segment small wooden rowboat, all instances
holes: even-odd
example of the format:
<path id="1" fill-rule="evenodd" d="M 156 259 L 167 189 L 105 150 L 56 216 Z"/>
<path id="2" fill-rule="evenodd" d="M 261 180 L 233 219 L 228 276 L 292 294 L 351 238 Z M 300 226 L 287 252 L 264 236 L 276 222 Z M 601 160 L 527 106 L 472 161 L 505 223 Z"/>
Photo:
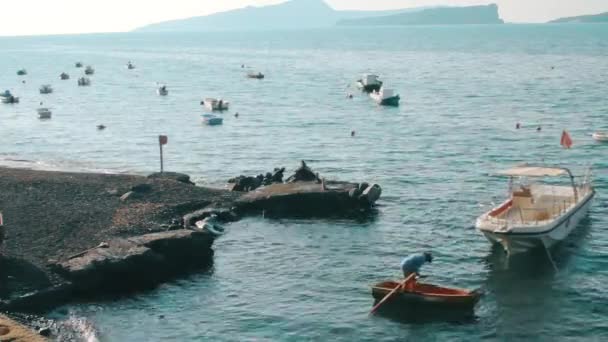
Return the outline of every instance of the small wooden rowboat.
<path id="1" fill-rule="evenodd" d="M 411 289 L 399 289 L 397 293 L 393 294 L 386 304 L 386 306 L 406 308 L 411 306 L 418 307 L 465 310 L 472 310 L 481 297 L 482 292 L 478 290 L 471 291 L 463 289 L 458 289 L 442 287 L 434 285 L 421 283 L 416 282 Z M 385 281 L 372 286 L 372 294 L 376 302 L 380 301 L 396 287 L 401 285 L 401 282 L 389 281 Z"/>

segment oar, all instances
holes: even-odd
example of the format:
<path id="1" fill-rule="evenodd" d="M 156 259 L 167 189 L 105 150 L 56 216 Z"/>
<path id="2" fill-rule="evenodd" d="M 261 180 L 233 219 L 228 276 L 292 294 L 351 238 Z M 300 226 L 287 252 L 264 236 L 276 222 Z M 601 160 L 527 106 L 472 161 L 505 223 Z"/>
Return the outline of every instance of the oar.
<path id="1" fill-rule="evenodd" d="M 391 296 L 404 286 L 409 281 L 416 276 L 416 273 L 413 273 L 409 276 L 391 291 L 379 302 L 372 308 L 369 314 L 371 315 L 372 314 L 378 310 L 380 306 L 384 304 Z"/>

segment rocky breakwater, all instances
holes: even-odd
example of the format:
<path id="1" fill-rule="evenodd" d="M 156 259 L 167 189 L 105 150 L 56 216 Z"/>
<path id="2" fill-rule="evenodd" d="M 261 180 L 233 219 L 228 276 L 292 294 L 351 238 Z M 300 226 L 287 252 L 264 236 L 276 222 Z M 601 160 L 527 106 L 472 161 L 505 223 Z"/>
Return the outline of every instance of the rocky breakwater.
<path id="1" fill-rule="evenodd" d="M 194 186 L 186 175 L 166 173 L 162 175 L 140 176 L 53 172 L 0 168 L 0 209 L 3 213 L 6 237 L 0 255 L 0 309 L 11 311 L 40 311 L 80 296 L 92 297 L 111 292 L 120 292 L 147 288 L 176 275 L 207 265 L 212 262 L 214 234 L 204 229 L 183 225 L 183 216 L 203 209 L 208 216 L 221 211 L 214 208 L 230 208 L 239 195 L 228 191 Z"/>
<path id="2" fill-rule="evenodd" d="M 0 210 L 3 214 L 5 239 L 0 251 L 0 310 L 11 312 L 41 312 L 76 298 L 94 299 L 105 294 L 147 289 L 171 278 L 212 263 L 214 238 L 223 233 L 222 223 L 238 220 L 244 215 L 261 213 L 275 217 L 296 215 L 314 217 L 366 212 L 373 207 L 382 192 L 376 184 L 327 181 L 303 163 L 290 178 L 283 181 L 284 168 L 256 177 L 239 177 L 232 182 L 231 190 L 195 186 L 187 175 L 174 173 L 155 174 L 148 176 L 55 172 L 0 168 Z"/>
<path id="3" fill-rule="evenodd" d="M 380 186 L 376 184 L 329 181 L 314 172 L 302 161 L 301 166 L 285 182 L 281 181 L 284 169 L 275 169 L 275 173 L 280 172 L 281 177 L 268 176 L 264 177 L 238 177 L 233 190 L 242 188 L 238 180 L 245 180 L 249 191 L 238 199 L 235 203 L 236 210 L 242 214 L 254 212 L 262 212 L 267 216 L 275 217 L 288 216 L 322 216 L 347 215 L 355 212 L 366 211 L 372 208 L 380 197 L 382 191 Z M 258 180 L 250 186 L 250 179 Z"/>

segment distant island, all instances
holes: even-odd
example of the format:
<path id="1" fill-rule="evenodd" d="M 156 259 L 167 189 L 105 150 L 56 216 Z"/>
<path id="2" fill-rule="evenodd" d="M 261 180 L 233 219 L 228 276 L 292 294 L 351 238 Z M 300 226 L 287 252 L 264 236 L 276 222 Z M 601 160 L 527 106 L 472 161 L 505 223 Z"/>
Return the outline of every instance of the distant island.
<path id="1" fill-rule="evenodd" d="M 337 25 L 360 26 L 401 25 L 455 25 L 478 24 L 502 24 L 505 22 L 499 17 L 498 10 L 498 6 L 494 4 L 493 5 L 461 7 L 447 7 L 426 9 L 416 12 L 402 13 L 385 16 L 381 16 L 355 19 L 347 19 L 339 21 Z"/>
<path id="2" fill-rule="evenodd" d="M 331 27 L 337 25 L 404 25 L 408 24 L 425 25 L 448 24 L 498 24 L 503 22 L 498 16 L 498 8 L 495 4 L 489 6 L 422 8 L 381 11 L 339 11 L 335 10 L 322 0 L 291 0 L 280 4 L 260 7 L 249 7 L 203 16 L 163 22 L 149 25 L 136 29 L 137 32 L 176 32 L 228 30 L 298 29 Z"/>
<path id="3" fill-rule="evenodd" d="M 548 23 L 608 23 L 608 12 L 592 15 L 588 15 L 569 17 L 561 18 L 553 20 Z"/>

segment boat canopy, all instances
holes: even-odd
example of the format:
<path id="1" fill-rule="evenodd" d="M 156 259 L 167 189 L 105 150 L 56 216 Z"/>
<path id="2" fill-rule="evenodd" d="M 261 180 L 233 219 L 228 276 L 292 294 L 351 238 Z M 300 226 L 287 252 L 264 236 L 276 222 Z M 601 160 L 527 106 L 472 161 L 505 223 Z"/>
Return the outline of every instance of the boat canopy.
<path id="1" fill-rule="evenodd" d="M 568 169 L 548 167 L 534 166 L 529 166 L 525 165 L 523 166 L 519 166 L 509 169 L 498 172 L 499 175 L 515 177 L 553 177 L 565 175 L 569 174 Z"/>

